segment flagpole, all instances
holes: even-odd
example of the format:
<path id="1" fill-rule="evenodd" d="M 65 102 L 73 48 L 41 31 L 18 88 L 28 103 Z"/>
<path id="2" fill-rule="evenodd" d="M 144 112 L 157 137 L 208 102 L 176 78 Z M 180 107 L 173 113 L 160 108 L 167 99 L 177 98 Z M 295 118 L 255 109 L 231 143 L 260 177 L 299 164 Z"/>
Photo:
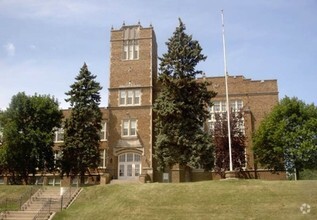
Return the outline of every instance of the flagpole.
<path id="1" fill-rule="evenodd" d="M 227 117 L 228 135 L 229 153 L 229 171 L 233 171 L 232 158 L 232 152 L 231 141 L 230 114 L 229 104 L 228 85 L 228 75 L 226 57 L 226 49 L 225 40 L 224 21 L 224 15 L 223 10 L 221 10 L 222 24 L 222 32 L 223 48 L 224 66 L 225 81 L 226 97 L 226 107 Z"/>

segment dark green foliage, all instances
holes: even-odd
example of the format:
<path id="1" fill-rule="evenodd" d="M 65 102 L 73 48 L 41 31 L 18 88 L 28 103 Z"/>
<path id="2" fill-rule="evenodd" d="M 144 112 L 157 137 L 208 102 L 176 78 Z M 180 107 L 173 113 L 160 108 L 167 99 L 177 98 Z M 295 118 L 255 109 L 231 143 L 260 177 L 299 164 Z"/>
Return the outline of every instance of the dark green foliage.
<path id="1" fill-rule="evenodd" d="M 156 113 L 155 127 L 156 137 L 155 150 L 154 154 L 160 169 L 162 170 L 167 167 L 177 164 L 193 167 L 202 167 L 208 170 L 212 168 L 213 164 L 213 147 L 209 136 L 202 128 L 208 116 L 207 106 L 211 104 L 211 98 L 215 96 L 214 92 L 207 91 L 207 83 L 197 81 L 196 76 L 202 72 L 195 70 L 196 65 L 201 61 L 206 60 L 205 56 L 201 54 L 202 49 L 197 41 L 192 40 L 192 36 L 185 34 L 185 27 L 180 19 L 179 26 L 166 44 L 168 47 L 168 52 L 161 58 L 159 78 L 158 79 L 161 86 L 161 90 L 159 95 L 155 102 L 154 109 Z"/>
<path id="2" fill-rule="evenodd" d="M 223 178 L 225 178 L 225 171 L 229 171 L 229 148 L 227 116 L 223 114 L 216 114 L 215 117 L 216 121 L 214 124 L 214 129 L 213 127 L 212 132 L 215 148 L 215 171 Z M 237 112 L 231 111 L 230 115 L 231 143 L 232 160 L 233 170 L 242 171 L 244 166 L 246 165 L 246 157 L 245 152 L 246 148 L 245 143 L 245 136 L 243 131 L 243 127 L 242 118 L 243 117 L 242 112 Z"/>
<path id="3" fill-rule="evenodd" d="M 70 118 L 65 121 L 65 129 L 64 144 L 62 152 L 62 158 L 61 162 L 62 174 L 66 173 L 66 175 L 75 175 L 80 174 L 82 178 L 86 172 L 89 172 L 89 168 L 96 168 L 99 163 L 99 144 L 100 138 L 99 134 L 101 127 L 102 114 L 99 108 L 100 100 L 100 96 L 99 91 L 102 89 L 99 83 L 95 81 L 96 76 L 95 76 L 90 73 L 86 64 L 84 64 L 80 71 L 79 75 L 75 78 L 76 82 L 70 86 L 71 90 L 65 94 L 69 96 L 69 98 L 65 100 L 69 102 L 72 108 Z"/>
<path id="4" fill-rule="evenodd" d="M 54 158 L 52 149 L 53 143 L 54 128 L 59 127 L 61 122 L 62 114 L 58 107 L 58 102 L 49 96 L 34 95 L 36 96 L 28 96 L 23 93 L 18 93 L 17 95 L 13 96 L 9 108 L 1 114 L 0 120 L 3 131 L 3 143 L 0 150 L 0 163 L 2 163 L 2 171 L 11 174 L 13 182 L 16 183 L 23 181 L 27 184 L 29 174 L 34 174 L 38 172 L 52 171 L 54 168 Z"/>
<path id="5" fill-rule="evenodd" d="M 293 173 L 295 169 L 299 171 L 303 169 L 308 169 L 317 168 L 317 108 L 313 104 L 308 105 L 296 98 L 291 98 L 285 97 L 262 122 L 259 128 L 253 137 L 254 149 L 257 159 L 264 167 L 276 170 L 286 170 L 290 173 Z"/>

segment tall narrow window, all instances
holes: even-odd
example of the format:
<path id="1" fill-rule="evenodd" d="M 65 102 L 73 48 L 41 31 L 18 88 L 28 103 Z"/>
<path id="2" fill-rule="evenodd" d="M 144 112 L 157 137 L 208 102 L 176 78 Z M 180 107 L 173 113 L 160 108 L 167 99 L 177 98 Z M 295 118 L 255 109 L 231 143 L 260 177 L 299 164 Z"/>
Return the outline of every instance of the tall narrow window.
<path id="1" fill-rule="evenodd" d="M 126 60 L 134 60 L 139 58 L 139 41 L 137 40 L 139 37 L 139 26 L 134 26 L 136 27 L 130 27 L 125 29 L 124 31 L 123 52 L 123 59 Z"/>
<path id="2" fill-rule="evenodd" d="M 131 120 L 130 123 L 130 134 L 131 136 L 135 136 L 136 134 L 136 121 L 135 120 Z"/>
<path id="3" fill-rule="evenodd" d="M 54 142 L 63 142 L 64 140 L 64 129 L 62 128 L 58 128 L 55 132 Z"/>
<path id="4" fill-rule="evenodd" d="M 100 151 L 100 158 L 99 167 L 104 168 L 106 167 L 107 150 L 105 149 L 101 150 Z"/>
<path id="5" fill-rule="evenodd" d="M 129 90 L 128 92 L 127 101 L 127 105 L 132 105 L 133 103 L 134 91 L 133 90 Z"/>
<path id="6" fill-rule="evenodd" d="M 140 90 L 135 90 L 134 93 L 134 103 L 135 105 L 139 105 L 140 103 Z"/>
<path id="7" fill-rule="evenodd" d="M 123 124 L 123 136 L 129 136 L 129 121 L 124 121 Z"/>
<path id="8" fill-rule="evenodd" d="M 126 105 L 126 91 L 125 90 L 121 90 L 120 93 L 120 105 Z"/>
<path id="9" fill-rule="evenodd" d="M 107 123 L 105 122 L 103 122 L 102 125 L 102 127 L 100 131 L 100 140 L 102 141 L 106 141 L 107 139 L 107 135 L 106 131 L 107 127 Z"/>

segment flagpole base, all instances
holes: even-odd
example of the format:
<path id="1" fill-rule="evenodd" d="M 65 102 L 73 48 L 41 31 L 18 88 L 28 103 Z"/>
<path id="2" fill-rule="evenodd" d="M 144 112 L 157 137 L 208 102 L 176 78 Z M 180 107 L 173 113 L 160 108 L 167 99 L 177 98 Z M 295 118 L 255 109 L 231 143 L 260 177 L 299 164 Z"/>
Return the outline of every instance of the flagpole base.
<path id="1" fill-rule="evenodd" d="M 225 174 L 225 179 L 228 180 L 238 180 L 238 176 L 236 171 L 226 171 Z"/>

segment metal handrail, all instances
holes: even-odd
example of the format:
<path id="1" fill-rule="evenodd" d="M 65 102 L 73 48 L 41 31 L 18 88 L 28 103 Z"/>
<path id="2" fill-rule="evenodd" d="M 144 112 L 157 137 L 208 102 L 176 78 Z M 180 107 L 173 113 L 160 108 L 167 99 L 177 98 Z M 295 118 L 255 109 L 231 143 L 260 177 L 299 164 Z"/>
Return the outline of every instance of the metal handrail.
<path id="1" fill-rule="evenodd" d="M 30 190 L 29 194 L 28 195 L 30 196 L 23 200 L 22 197 L 24 196 L 21 196 L 20 201 L 20 210 L 24 210 L 29 204 L 31 202 L 40 194 L 44 191 L 44 187 L 42 186 L 38 187 L 34 187 L 34 185 Z M 26 192 L 25 194 L 27 194 Z"/>
<path id="2" fill-rule="evenodd" d="M 45 216 L 50 214 L 51 212 L 51 198 L 48 199 L 44 202 L 42 207 L 41 208 L 34 217 L 33 220 L 35 220 L 39 218 L 42 218 L 44 216 L 45 218 Z"/>

